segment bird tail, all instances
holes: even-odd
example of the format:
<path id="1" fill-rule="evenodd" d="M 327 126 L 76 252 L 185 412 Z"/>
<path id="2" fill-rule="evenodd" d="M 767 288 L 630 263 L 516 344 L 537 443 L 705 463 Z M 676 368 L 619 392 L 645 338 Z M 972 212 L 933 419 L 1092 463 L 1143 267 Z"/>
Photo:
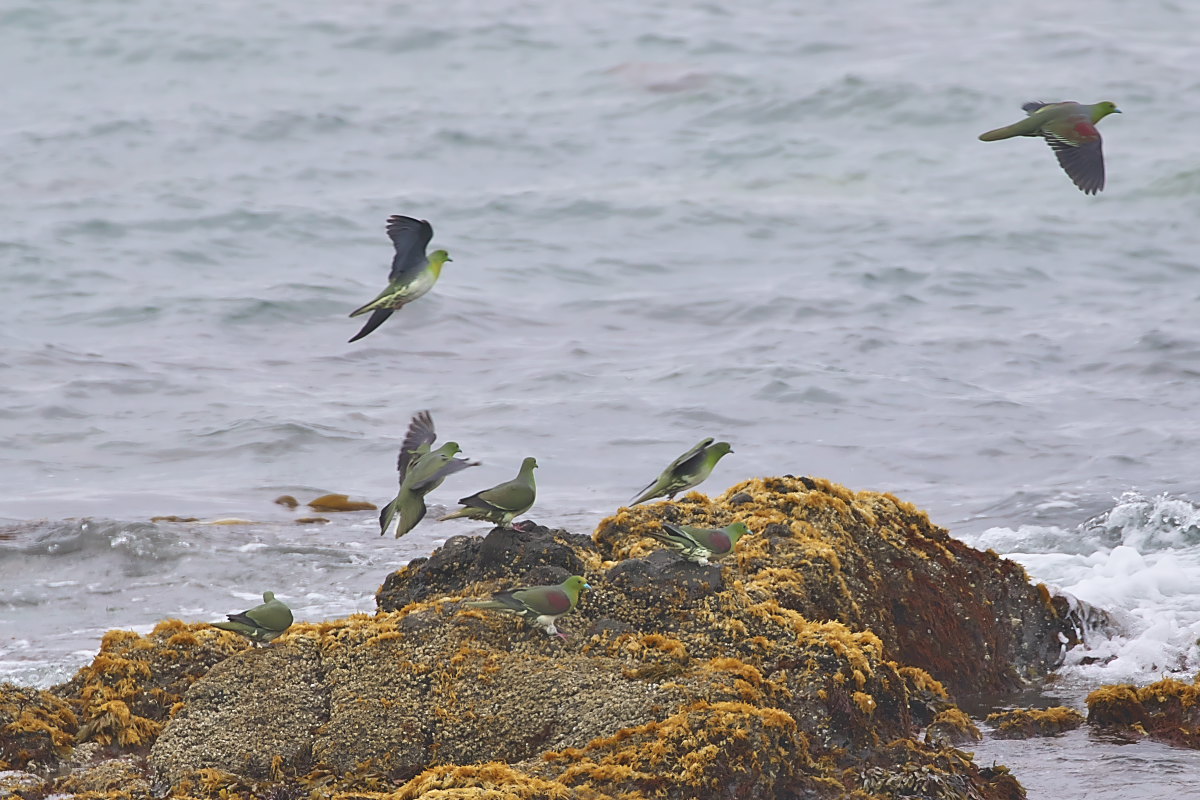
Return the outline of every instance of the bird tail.
<path id="1" fill-rule="evenodd" d="M 469 508 L 464 508 L 457 511 L 440 517 L 438 521 L 444 521 L 459 518 L 467 518 L 471 517 L 470 512 L 473 510 Z"/>
<path id="2" fill-rule="evenodd" d="M 657 479 L 641 489 L 630 503 L 630 508 L 651 499 L 657 495 L 658 485 Z"/>
<path id="3" fill-rule="evenodd" d="M 400 519 L 396 529 L 395 537 L 398 538 L 408 533 L 423 519 L 427 511 L 426 505 L 422 496 L 409 492 L 404 492 L 398 499 L 397 507 L 399 512 Z"/>
<path id="4" fill-rule="evenodd" d="M 1045 118 L 1029 117 L 1015 123 L 980 134 L 978 138 L 982 141 L 993 141 L 1020 136 L 1036 136 Z"/>
<path id="5" fill-rule="evenodd" d="M 218 628 L 239 633 L 247 634 L 256 630 L 255 626 L 247 625 L 244 623 L 234 621 L 221 622 L 211 623 L 212 626 Z"/>
<path id="6" fill-rule="evenodd" d="M 365 337 L 376 329 L 392 315 L 394 309 L 379 309 L 374 312 L 360 331 L 348 341 L 351 343 Z M 361 312 L 359 311 L 354 312 L 351 317 Z"/>
<path id="7" fill-rule="evenodd" d="M 400 498 L 397 496 L 383 507 L 380 512 L 379 518 L 380 526 L 380 535 L 382 536 L 386 533 L 394 518 L 397 510 L 398 502 Z"/>
<path id="8" fill-rule="evenodd" d="M 477 601 L 464 601 L 463 606 L 470 608 L 496 610 L 505 610 L 510 611 L 514 609 L 502 602 L 494 600 L 479 600 Z"/>

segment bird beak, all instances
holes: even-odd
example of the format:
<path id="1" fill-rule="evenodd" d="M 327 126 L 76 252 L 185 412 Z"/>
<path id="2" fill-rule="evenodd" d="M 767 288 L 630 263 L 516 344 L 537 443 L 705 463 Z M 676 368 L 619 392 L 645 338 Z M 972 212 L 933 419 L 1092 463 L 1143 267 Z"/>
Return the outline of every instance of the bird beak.
<path id="1" fill-rule="evenodd" d="M 1123 112 L 1119 109 L 1113 109 L 1113 112 L 1111 113 L 1121 113 Z"/>
<path id="2" fill-rule="evenodd" d="M 451 258 L 447 257 L 446 260 L 447 262 L 451 262 L 454 260 Z"/>
<path id="3" fill-rule="evenodd" d="M 593 588 L 589 584 L 585 582 L 582 588 L 590 590 Z"/>

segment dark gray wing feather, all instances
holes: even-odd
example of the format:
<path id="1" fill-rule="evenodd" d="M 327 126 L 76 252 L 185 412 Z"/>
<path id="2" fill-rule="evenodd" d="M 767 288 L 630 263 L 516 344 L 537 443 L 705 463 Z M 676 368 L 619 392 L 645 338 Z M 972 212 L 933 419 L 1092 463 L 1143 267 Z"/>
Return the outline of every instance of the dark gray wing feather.
<path id="1" fill-rule="evenodd" d="M 447 477 L 468 467 L 477 466 L 480 462 L 457 458 L 453 458 L 437 470 L 426 480 L 414 484 L 409 488 L 415 492 L 422 492 L 428 489 L 436 488 Z"/>
<path id="2" fill-rule="evenodd" d="M 399 480 L 403 482 L 405 475 L 413 460 L 415 451 L 419 449 L 422 445 L 431 446 L 436 439 L 436 433 L 429 410 L 424 410 L 415 415 L 410 422 L 398 456 L 397 465 Z"/>
<path id="3" fill-rule="evenodd" d="M 433 235 L 433 228 L 428 221 L 397 215 L 388 217 L 387 232 L 393 243 L 396 252 L 389 277 L 389 282 L 395 282 L 419 271 L 426 263 L 426 248 Z"/>
<path id="4" fill-rule="evenodd" d="M 1097 140 L 1080 145 L 1076 145 L 1048 135 L 1045 140 L 1054 151 L 1060 165 L 1078 188 L 1086 194 L 1094 195 L 1105 187 L 1105 172 L 1101 141 Z"/>
<path id="5" fill-rule="evenodd" d="M 394 309 L 382 308 L 374 311 L 362 329 L 353 337 L 348 342 L 353 342 L 365 337 L 379 327 L 388 318 L 392 315 Z"/>
<path id="6" fill-rule="evenodd" d="M 681 456 L 671 465 L 672 474 L 679 476 L 693 474 L 704 460 L 707 448 L 713 443 L 714 439 L 709 437 Z"/>

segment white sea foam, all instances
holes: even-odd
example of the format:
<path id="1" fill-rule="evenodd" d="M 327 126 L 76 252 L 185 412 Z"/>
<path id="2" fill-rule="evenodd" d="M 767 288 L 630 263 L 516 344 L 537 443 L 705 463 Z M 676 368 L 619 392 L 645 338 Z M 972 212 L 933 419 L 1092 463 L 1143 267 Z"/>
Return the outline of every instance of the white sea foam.
<path id="1" fill-rule="evenodd" d="M 1169 673 L 1189 678 L 1200 668 L 1200 509 L 1184 497 L 1164 495 L 1149 498 L 1137 493 L 1125 493 L 1108 511 L 1070 530 L 1054 526 L 989 529 L 971 541 L 979 547 L 989 547 L 1022 564 L 1036 580 L 1110 613 L 1115 624 L 1110 630 L 1090 630 L 1083 645 L 1068 652 L 1061 673 L 1064 677 L 1091 683 L 1135 682 L 1144 684 Z"/>

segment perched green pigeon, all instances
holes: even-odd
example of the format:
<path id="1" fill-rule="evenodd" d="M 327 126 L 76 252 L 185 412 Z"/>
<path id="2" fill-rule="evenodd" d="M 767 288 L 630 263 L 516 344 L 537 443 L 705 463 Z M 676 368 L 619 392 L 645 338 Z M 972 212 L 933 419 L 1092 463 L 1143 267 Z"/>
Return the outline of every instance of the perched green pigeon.
<path id="1" fill-rule="evenodd" d="M 380 511 L 381 536 L 385 534 L 398 513 L 400 518 L 394 537 L 398 538 L 413 529 L 426 515 L 425 495 L 439 486 L 450 475 L 479 463 L 453 457 L 461 451 L 457 442 L 448 442 L 432 452 L 430 448 L 437 437 L 429 411 L 422 411 L 412 418 L 400 451 L 397 462 L 400 486 L 398 495 Z"/>
<path id="2" fill-rule="evenodd" d="M 591 588 L 583 576 L 571 576 L 561 584 L 539 586 L 502 591 L 494 595 L 491 600 L 467 601 L 464 605 L 472 608 L 487 609 L 520 615 L 530 625 L 543 628 L 548 635 L 566 638 L 554 625 L 557 618 L 573 610 L 578 603 L 581 590 Z"/>
<path id="3" fill-rule="evenodd" d="M 387 287 L 373 300 L 352 312 L 349 316 L 354 317 L 369 312 L 373 312 L 364 326 L 349 342 L 359 340 L 374 331 L 396 310 L 426 294 L 438 280 L 445 262 L 451 261 L 446 250 L 437 250 L 427 256 L 425 250 L 434 233 L 429 222 L 405 216 L 394 215 L 388 218 L 386 230 L 394 245 L 395 253 Z"/>
<path id="4" fill-rule="evenodd" d="M 293 622 L 292 612 L 285 604 L 276 599 L 273 592 L 267 591 L 263 593 L 264 603 L 241 613 L 227 615 L 229 621 L 213 623 L 214 627 L 236 632 L 245 636 L 255 643 L 267 643 L 281 635 Z"/>
<path id="5" fill-rule="evenodd" d="M 1067 101 L 1052 103 L 1028 102 L 1021 107 L 1029 117 L 1010 125 L 983 133 L 978 138 L 983 141 L 992 141 L 1019 136 L 1042 136 L 1054 151 L 1061 166 L 1077 187 L 1086 194 L 1095 194 L 1105 187 L 1105 175 L 1100 135 L 1096 127 L 1097 122 L 1112 113 L 1121 113 L 1114 103 L 1105 101 L 1090 105 Z"/>
<path id="6" fill-rule="evenodd" d="M 660 531 L 647 531 L 647 535 L 679 551 L 689 560 L 702 565 L 708 565 L 710 557 L 720 558 L 730 553 L 740 538 L 751 533 L 744 523 L 738 522 L 719 529 L 713 529 L 663 523 Z"/>
<path id="7" fill-rule="evenodd" d="M 672 500 L 677 493 L 693 488 L 708 478 L 716 464 L 725 455 L 733 451 L 728 442 L 714 442 L 714 438 L 710 437 L 703 440 L 694 447 L 673 461 L 656 480 L 643 489 L 632 502 L 631 506 L 641 503 L 653 498 L 665 496 Z"/>
<path id="8" fill-rule="evenodd" d="M 507 527 L 515 517 L 527 511 L 535 503 L 536 489 L 533 471 L 537 466 L 536 459 L 527 456 L 523 461 L 518 474 L 515 479 L 458 500 L 464 507 L 458 511 L 442 517 L 441 521 L 462 517 L 489 521 L 501 527 Z"/>

